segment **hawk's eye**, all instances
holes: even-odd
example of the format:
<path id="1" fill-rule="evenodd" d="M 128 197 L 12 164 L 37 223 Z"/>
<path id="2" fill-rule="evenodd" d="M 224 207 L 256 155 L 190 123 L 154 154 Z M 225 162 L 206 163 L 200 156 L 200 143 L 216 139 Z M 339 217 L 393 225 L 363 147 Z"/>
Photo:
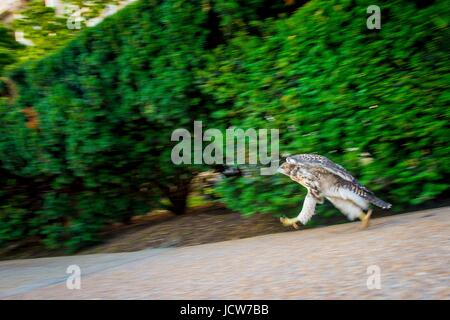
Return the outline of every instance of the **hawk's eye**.
<path id="1" fill-rule="evenodd" d="M 292 158 L 288 157 L 289 158 L 286 158 L 287 163 L 291 164 L 295 164 L 295 162 Z"/>

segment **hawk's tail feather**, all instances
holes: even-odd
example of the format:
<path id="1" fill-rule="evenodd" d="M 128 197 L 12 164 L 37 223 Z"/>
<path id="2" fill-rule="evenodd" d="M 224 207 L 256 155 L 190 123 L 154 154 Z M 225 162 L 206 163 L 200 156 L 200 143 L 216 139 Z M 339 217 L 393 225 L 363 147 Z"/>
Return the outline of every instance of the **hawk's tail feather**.
<path id="1" fill-rule="evenodd" d="M 373 196 L 371 197 L 370 197 L 369 201 L 373 204 L 383 209 L 390 209 L 392 206 L 393 205 L 380 199 L 374 196 Z"/>

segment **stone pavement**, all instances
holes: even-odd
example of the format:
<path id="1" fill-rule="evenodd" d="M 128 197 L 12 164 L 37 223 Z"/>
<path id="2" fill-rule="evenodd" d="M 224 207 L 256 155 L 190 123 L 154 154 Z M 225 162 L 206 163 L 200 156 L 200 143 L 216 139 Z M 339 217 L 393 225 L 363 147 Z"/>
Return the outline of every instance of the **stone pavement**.
<path id="1" fill-rule="evenodd" d="M 146 250 L 135 252 L 5 261 L 0 262 L 0 298 L 5 299 L 450 299 L 450 207 L 447 207 L 377 219 L 373 220 L 368 230 L 359 230 L 359 222 L 293 232 L 266 235 L 257 237 L 188 247 Z M 81 268 L 81 289 L 69 290 L 66 285 L 66 267 L 76 264 Z M 373 286 L 379 278 L 380 289 L 369 289 L 367 285 L 368 280 Z"/>

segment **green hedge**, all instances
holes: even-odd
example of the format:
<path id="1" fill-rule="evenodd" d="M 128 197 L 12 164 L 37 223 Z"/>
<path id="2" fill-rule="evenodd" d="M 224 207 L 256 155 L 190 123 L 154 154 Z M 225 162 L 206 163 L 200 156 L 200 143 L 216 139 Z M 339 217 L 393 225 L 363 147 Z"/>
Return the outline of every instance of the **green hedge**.
<path id="1" fill-rule="evenodd" d="M 206 18 L 206 14 L 189 1 L 166 1 L 159 5 L 142 2 L 127 8 L 117 15 L 107 19 L 99 26 L 82 33 L 79 37 L 57 53 L 14 72 L 11 77 L 18 85 L 19 96 L 14 106 L 4 106 L 1 118 L 3 130 L 0 145 L 0 158 L 4 169 L 11 174 L 28 179 L 37 185 L 30 185 L 18 195 L 26 201 L 4 195 L 0 217 L 0 235 L 3 242 L 29 235 L 38 235 L 49 248 L 64 246 L 73 249 L 98 241 L 96 235 L 104 225 L 116 221 L 127 221 L 132 215 L 146 213 L 153 207 L 160 207 L 162 198 L 170 198 L 170 209 L 182 214 L 185 208 L 184 198 L 190 178 L 195 172 L 192 168 L 172 167 L 170 160 L 170 135 L 174 127 L 189 127 L 194 119 L 201 119 L 208 109 L 195 85 L 194 71 L 200 65 L 207 29 L 202 27 Z M 37 114 L 37 126 L 25 125 L 33 120 L 22 111 L 31 107 Z M 11 178 L 5 192 L 12 196 L 15 183 Z M 16 224 L 24 226 L 26 230 L 12 234 Z"/>
<path id="2" fill-rule="evenodd" d="M 171 165 L 170 154 L 173 144 L 170 140 L 172 131 L 177 128 L 191 128 L 194 120 L 202 120 L 210 124 L 209 117 L 216 104 L 209 95 L 203 93 L 198 70 L 204 69 L 208 61 L 206 53 L 232 37 L 235 29 L 247 29 L 258 32 L 248 24 L 253 19 L 276 13 L 290 12 L 293 7 L 286 8 L 281 1 L 256 0 L 250 1 L 203 1 L 169 0 L 165 1 L 141 1 L 126 8 L 94 28 L 81 32 L 79 36 L 54 54 L 14 70 L 10 76 L 17 86 L 18 96 L 14 103 L 4 98 L 0 103 L 0 164 L 2 189 L 0 193 L 0 244 L 35 236 L 50 248 L 65 247 L 74 250 L 99 241 L 98 234 L 102 227 L 115 221 L 128 221 L 133 215 L 145 213 L 155 207 L 166 207 L 179 215 L 185 211 L 190 179 L 202 168 Z"/>
<path id="3" fill-rule="evenodd" d="M 184 213 L 190 179 L 204 167 L 171 165 L 171 132 L 177 128 L 192 128 L 193 120 L 203 120 L 207 127 L 224 129 L 231 124 L 244 128 L 280 128 L 281 152 L 289 153 L 317 152 L 341 163 L 381 197 L 393 203 L 396 209 L 442 197 L 448 189 L 449 158 L 448 99 L 449 70 L 448 51 L 448 9 L 442 0 L 425 7 L 406 1 L 382 2 L 382 30 L 366 29 L 366 11 L 369 1 L 312 1 L 303 6 L 303 0 L 287 7 L 283 1 L 259 0 L 249 1 L 141 1 L 108 18 L 97 27 L 84 31 L 64 48 L 40 61 L 25 65 L 11 73 L 19 95 L 14 100 L 0 99 L 0 244 L 35 236 L 49 248 L 64 247 L 74 250 L 99 241 L 98 232 L 113 221 L 128 221 L 132 215 L 148 212 L 151 208 L 165 206 L 177 213 Z M 219 187 L 224 203 L 245 214 L 259 213 L 290 214 L 299 210 L 299 187 L 282 176 L 255 176 L 225 179 Z"/>

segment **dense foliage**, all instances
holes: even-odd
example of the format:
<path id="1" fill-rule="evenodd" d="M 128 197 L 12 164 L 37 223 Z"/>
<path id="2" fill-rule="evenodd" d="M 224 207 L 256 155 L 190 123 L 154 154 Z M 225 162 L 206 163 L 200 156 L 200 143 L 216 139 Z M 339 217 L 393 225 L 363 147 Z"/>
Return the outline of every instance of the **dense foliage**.
<path id="1" fill-rule="evenodd" d="M 16 53 L 21 51 L 22 47 L 23 46 L 16 42 L 13 35 L 11 31 L 4 27 L 0 25 L 0 97 L 3 97 L 11 95 L 10 90 L 8 86 L 8 80 L 2 77 L 5 68 L 9 65 L 13 64 L 17 60 Z"/>
<path id="2" fill-rule="evenodd" d="M 423 7 L 404 1 L 382 3 L 382 30 L 366 30 L 366 9 L 370 3 L 357 1 L 312 1 L 302 6 L 304 2 L 259 0 L 249 1 L 169 1 L 142 1 L 132 5 L 93 28 L 85 30 L 61 50 L 35 63 L 28 63 L 10 74 L 18 89 L 18 98 L 0 100 L 0 244 L 36 235 L 46 246 L 75 248 L 98 241 L 97 234 L 104 225 L 116 221 L 126 221 L 133 215 L 148 212 L 151 208 L 164 206 L 177 213 L 184 213 L 191 178 L 205 167 L 193 166 L 174 166 L 170 160 L 172 130 L 179 128 L 191 129 L 194 120 L 203 120 L 208 127 L 224 129 L 230 125 L 246 128 L 280 128 L 280 148 L 283 153 L 317 152 L 343 164 L 363 182 L 397 208 L 410 204 L 419 204 L 443 195 L 448 189 L 448 99 L 448 9 L 442 1 Z M 284 177 L 256 175 L 225 179 L 219 189 L 225 203 L 244 214 L 260 212 L 273 214 L 292 213 L 299 208 L 298 187 Z"/>
<path id="3" fill-rule="evenodd" d="M 17 18 L 8 27 L 16 31 L 24 32 L 24 37 L 33 44 L 16 53 L 18 63 L 39 59 L 50 52 L 55 51 L 77 35 L 81 31 L 86 28 L 86 23 L 102 14 L 110 5 L 116 5 L 120 4 L 121 0 L 93 0 L 88 2 L 81 0 L 64 0 L 64 6 L 57 10 L 52 7 L 46 7 L 44 0 L 28 0 L 24 9 L 17 13 Z M 69 19 L 71 15 L 77 9 L 81 10 L 79 28 L 68 28 L 68 24 L 73 23 L 74 18 Z"/>
<path id="4" fill-rule="evenodd" d="M 4 68 L 15 61 L 14 50 L 18 50 L 21 46 L 14 39 L 12 33 L 7 28 L 0 26 L 0 74 L 2 73 Z"/>
<path id="5" fill-rule="evenodd" d="M 13 108 L 3 107 L 0 150 L 3 169 L 16 175 L 30 179 L 34 185 L 21 183 L 25 188 L 22 193 L 4 187 L 6 201 L 1 214 L 2 241 L 20 237 L 27 233 L 39 236 L 50 247 L 65 245 L 72 248 L 95 241 L 94 235 L 107 223 L 118 220 L 127 220 L 134 214 L 145 213 L 159 202 L 163 194 L 170 200 L 168 204 L 173 211 L 182 213 L 185 208 L 185 196 L 192 171 L 183 167 L 174 168 L 170 161 L 170 135 L 173 128 L 190 126 L 194 119 L 200 119 L 207 108 L 197 108 L 203 102 L 194 85 L 193 70 L 199 64 L 206 31 L 200 27 L 206 16 L 189 2 L 182 2 L 177 8 L 169 1 L 156 7 L 144 2 L 126 9 L 118 15 L 107 19 L 99 27 L 90 29 L 56 54 L 18 70 L 11 76 L 19 86 L 19 96 Z M 22 232 L 13 238 L 11 232 L 18 224 Z M 15 186 L 17 181 L 11 179 L 5 183 Z"/>

